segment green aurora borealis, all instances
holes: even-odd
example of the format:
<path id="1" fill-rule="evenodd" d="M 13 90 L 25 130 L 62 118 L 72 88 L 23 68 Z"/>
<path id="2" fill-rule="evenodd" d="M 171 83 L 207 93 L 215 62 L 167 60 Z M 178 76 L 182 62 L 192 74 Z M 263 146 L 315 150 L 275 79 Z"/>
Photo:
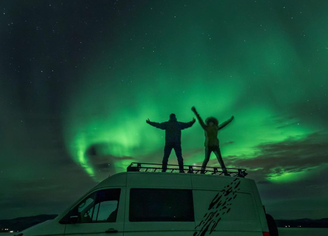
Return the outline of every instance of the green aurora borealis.
<path id="1" fill-rule="evenodd" d="M 82 83 L 77 84 L 77 95 L 70 99 L 67 109 L 68 117 L 64 123 L 66 143 L 74 160 L 81 165 L 90 176 L 94 177 L 96 172 L 85 152 L 91 146 L 99 143 L 104 144 L 102 150 L 106 155 L 134 157 L 137 161 L 143 161 L 144 157 L 163 148 L 163 133 L 145 126 L 145 118 L 157 121 L 167 120 L 170 113 L 175 112 L 181 121 L 191 120 L 193 114 L 189 111 L 192 105 L 198 107 L 204 118 L 210 115 L 216 116 L 222 121 L 233 114 L 237 119 L 221 133 L 221 145 L 227 142 L 234 142 L 223 148 L 224 156 L 234 156 L 242 158 L 253 158 L 258 155 L 256 146 L 262 143 L 280 142 L 292 138 L 301 139 L 324 128 L 322 125 L 303 121 L 289 110 L 295 103 L 305 102 L 312 97 L 312 87 L 328 85 L 321 73 L 316 75 L 318 84 L 313 84 L 313 73 L 307 72 L 315 69 L 312 61 L 300 58 L 300 54 L 309 53 L 309 48 L 298 49 L 290 35 L 283 31 L 282 27 L 294 27 L 299 24 L 297 18 L 304 19 L 301 13 L 293 9 L 285 9 L 296 18 L 282 23 L 273 9 L 254 13 L 254 4 L 225 5 L 221 2 L 210 1 L 202 14 L 196 6 L 164 6 L 160 3 L 153 5 L 165 12 L 166 17 L 160 18 L 151 23 L 146 19 L 152 19 L 156 16 L 148 11 L 145 16 L 131 20 L 135 20 L 128 29 L 119 35 L 120 47 L 113 50 L 113 45 L 104 45 L 94 53 L 94 61 L 81 76 Z M 185 151 L 202 147 L 203 133 L 196 124 L 192 130 L 185 131 L 183 147 Z M 309 24 L 304 29 L 308 36 L 297 35 L 299 43 L 305 44 L 317 38 L 322 38 L 323 43 L 328 40 L 328 35 L 314 34 L 308 31 L 314 27 Z M 186 163 L 200 163 L 203 159 L 203 152 L 188 155 Z M 123 171 L 131 161 L 114 162 L 116 171 Z M 154 162 L 160 162 L 162 154 L 152 157 Z M 281 175 L 281 179 L 285 181 L 289 175 Z M 279 176 L 274 176 L 275 181 L 279 181 Z M 283 129 L 276 129 L 280 126 L 287 126 Z M 171 161 L 176 161 L 174 156 Z"/>
<path id="2" fill-rule="evenodd" d="M 278 218 L 291 217 L 323 217 L 328 204 L 324 205 L 320 212 L 315 210 L 328 193 L 325 189 L 327 177 L 320 177 L 327 169 L 327 129 L 328 47 L 327 12 L 328 2 L 316 1 L 240 1 L 215 0 L 197 1 L 125 1 L 78 1 L 66 3 L 58 1 L 26 1 L 18 6 L 13 2 L 4 4 L 0 34 L 4 37 L 2 64 L 3 77 L 0 81 L 1 102 L 0 107 L 5 115 L 0 120 L 2 134 L 9 133 L 0 145 L 4 151 L 4 159 L 11 160 L 8 169 L 14 169 L 13 157 L 25 164 L 26 168 L 20 167 L 20 174 L 8 173 L 7 178 L 10 183 L 24 179 L 37 179 L 42 175 L 51 180 L 53 185 L 58 171 L 64 180 L 75 173 L 79 178 L 88 179 L 89 186 L 104 179 L 110 174 L 121 172 L 133 161 L 160 163 L 163 155 L 164 132 L 146 125 L 146 118 L 158 122 L 167 121 L 170 113 L 175 113 L 180 122 L 191 121 L 194 116 L 190 108 L 195 105 L 203 119 L 210 116 L 218 117 L 220 123 L 234 115 L 236 119 L 219 133 L 221 151 L 227 167 L 246 167 L 249 172 L 249 178 L 257 179 L 263 200 Z M 182 147 L 185 164 L 201 164 L 204 158 L 204 133 L 197 121 L 192 128 L 182 131 Z M 312 189 L 319 197 L 312 210 L 307 208 L 299 212 L 293 208 L 288 215 L 284 213 L 284 200 L 287 205 L 294 201 L 300 206 L 312 206 L 308 201 L 310 195 L 301 192 L 305 189 Z M 44 170 L 39 176 L 31 171 L 35 167 L 27 161 L 27 157 L 50 171 Z M 39 161 L 37 155 L 51 153 L 48 160 Z M 176 156 L 173 151 L 168 163 L 177 164 Z M 209 165 L 219 166 L 213 153 Z M 71 163 L 75 163 L 69 174 L 65 171 Z M 42 152 L 32 148 L 40 145 L 44 147 Z M 51 165 L 56 165 L 56 170 L 50 172 Z M 55 159 L 60 156 L 61 162 L 57 165 Z M 36 212 L 41 212 L 49 210 L 45 207 Z M 89 189 L 81 187 L 79 193 Z M 69 187 L 61 186 L 61 191 Z"/>

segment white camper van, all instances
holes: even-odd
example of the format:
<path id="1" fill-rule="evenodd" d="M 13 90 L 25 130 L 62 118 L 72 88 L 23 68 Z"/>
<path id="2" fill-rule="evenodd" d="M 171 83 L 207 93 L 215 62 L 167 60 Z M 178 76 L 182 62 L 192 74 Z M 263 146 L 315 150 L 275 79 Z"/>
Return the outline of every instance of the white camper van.
<path id="1" fill-rule="evenodd" d="M 188 173 L 175 173 L 179 168 L 169 167 L 166 173 L 160 172 L 160 167 L 148 164 L 132 163 L 129 167 L 127 172 L 116 174 L 107 178 L 92 189 L 68 209 L 53 220 L 34 226 L 21 232 L 19 236 L 59 236 L 82 235 L 89 236 L 113 234 L 119 236 L 203 236 L 207 235 L 216 236 L 275 236 L 275 233 L 269 233 L 268 225 L 265 212 L 260 199 L 256 185 L 253 180 L 244 178 L 245 170 L 229 170 L 231 176 L 225 176 L 216 168 L 208 168 L 207 173 L 203 174 L 196 168 L 191 166 L 187 168 Z"/>

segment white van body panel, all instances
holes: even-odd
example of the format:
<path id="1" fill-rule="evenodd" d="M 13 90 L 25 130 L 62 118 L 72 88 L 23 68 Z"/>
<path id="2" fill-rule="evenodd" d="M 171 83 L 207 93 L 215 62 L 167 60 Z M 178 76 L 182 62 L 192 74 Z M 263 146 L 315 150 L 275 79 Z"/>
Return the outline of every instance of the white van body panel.
<path id="1" fill-rule="evenodd" d="M 109 235 L 108 230 L 113 230 L 114 235 L 123 236 L 145 236 L 149 235 L 164 236 L 172 235 L 181 236 L 200 236 L 209 235 L 214 236 L 218 235 L 223 236 L 263 236 L 262 232 L 268 232 L 268 228 L 264 211 L 255 182 L 250 179 L 235 177 L 193 174 L 149 172 L 126 172 L 114 175 L 104 180 L 92 189 L 68 209 L 53 220 L 35 226 L 23 231 L 23 236 L 39 236 L 62 235 L 66 236 L 81 235 L 95 236 L 104 235 Z M 146 193 L 158 192 L 159 193 L 173 193 L 166 199 L 170 201 L 175 198 L 175 193 L 182 193 L 191 198 L 187 202 L 182 199 L 173 206 L 183 207 L 188 206 L 193 212 L 193 216 L 187 217 L 187 220 L 177 221 L 146 220 L 133 218 L 130 214 L 139 202 L 129 205 L 137 195 L 130 195 L 143 191 Z M 70 223 L 60 223 L 61 219 L 68 215 L 82 203 L 87 197 L 100 191 L 112 189 L 120 189 L 120 193 L 116 219 L 116 222 Z M 142 214 L 142 210 L 136 212 Z M 142 203 L 147 205 L 148 201 Z M 155 201 L 156 206 L 159 204 Z"/>
<path id="2" fill-rule="evenodd" d="M 195 218 L 197 234 L 195 236 L 201 235 L 206 231 L 212 235 L 262 235 L 262 232 L 266 230 L 266 225 L 262 223 L 261 219 L 265 219 L 265 215 L 261 203 L 259 204 L 253 196 L 259 194 L 253 180 L 240 178 L 222 177 L 221 176 L 218 182 L 218 176 L 208 176 L 202 175 L 200 176 L 192 175 L 192 181 L 194 193 L 194 201 L 199 203 L 195 205 Z"/>
<path id="3" fill-rule="evenodd" d="M 64 234 L 65 229 L 65 225 L 59 224 L 57 219 L 59 218 L 57 216 L 56 218 L 52 220 L 48 220 L 39 224 L 33 226 L 23 231 L 22 231 L 24 236 L 40 236 L 44 235 L 51 236 L 63 236 Z"/>

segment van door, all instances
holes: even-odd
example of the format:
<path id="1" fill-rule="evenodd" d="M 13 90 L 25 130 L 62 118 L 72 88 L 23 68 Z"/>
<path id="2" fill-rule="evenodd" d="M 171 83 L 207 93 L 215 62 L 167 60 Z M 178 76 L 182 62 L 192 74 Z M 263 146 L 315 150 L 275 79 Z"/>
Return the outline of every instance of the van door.
<path id="1" fill-rule="evenodd" d="M 196 228 L 196 232 L 195 236 L 205 235 L 220 236 L 262 236 L 262 230 L 261 223 L 258 217 L 252 196 L 248 193 L 239 192 L 235 194 L 231 194 L 227 191 L 224 190 L 217 192 L 218 191 L 194 190 L 194 201 L 197 202 L 195 212 Z"/>
<path id="2" fill-rule="evenodd" d="M 62 220 L 66 224 L 65 235 L 79 235 L 96 236 L 113 234 L 117 236 L 123 236 L 124 205 L 125 199 L 125 189 L 102 189 L 104 190 L 99 190 L 92 193 L 72 209 Z"/>

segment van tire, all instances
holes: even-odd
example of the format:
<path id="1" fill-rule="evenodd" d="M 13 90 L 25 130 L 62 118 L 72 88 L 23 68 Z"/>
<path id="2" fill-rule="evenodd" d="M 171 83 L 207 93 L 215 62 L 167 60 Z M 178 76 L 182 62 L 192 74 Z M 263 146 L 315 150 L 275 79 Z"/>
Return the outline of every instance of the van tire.
<path id="1" fill-rule="evenodd" d="M 266 218 L 268 225 L 270 236 L 279 236 L 279 235 L 278 231 L 277 226 L 274 219 L 271 215 L 267 214 L 266 213 Z"/>

